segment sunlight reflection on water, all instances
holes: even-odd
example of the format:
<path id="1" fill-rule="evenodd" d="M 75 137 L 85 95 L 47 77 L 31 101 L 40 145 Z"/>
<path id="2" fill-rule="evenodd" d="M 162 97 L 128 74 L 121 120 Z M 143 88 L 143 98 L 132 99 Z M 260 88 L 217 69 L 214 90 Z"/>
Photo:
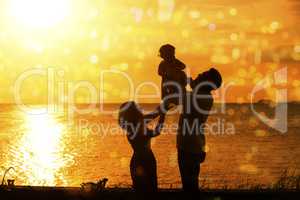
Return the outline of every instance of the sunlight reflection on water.
<path id="1" fill-rule="evenodd" d="M 11 170 L 7 178 L 16 180 L 16 185 L 61 186 L 80 186 L 81 183 L 90 181 L 95 182 L 105 177 L 109 179 L 108 186 L 129 187 L 131 183 L 129 166 L 132 154 L 132 150 L 123 132 L 113 131 L 115 127 L 119 127 L 116 117 L 112 115 L 105 115 L 99 112 L 85 115 L 74 115 L 73 124 L 68 124 L 68 117 L 63 114 L 26 114 L 14 106 L 0 105 L 0 178 L 5 168 L 12 166 L 16 170 Z M 289 132 L 283 135 L 266 128 L 264 124 L 253 120 L 253 115 L 249 112 L 241 112 L 241 105 L 228 105 L 228 109 L 233 111 L 231 115 L 211 115 L 207 123 L 212 124 L 220 118 L 235 124 L 236 130 L 235 135 L 219 135 L 207 134 L 207 140 L 208 152 L 206 160 L 201 167 L 200 183 L 211 188 L 219 188 L 228 187 L 237 188 L 245 183 L 270 185 L 279 178 L 285 169 L 291 169 L 299 173 L 299 162 L 300 152 L 299 143 L 300 135 L 298 134 L 300 117 L 299 112 L 300 107 L 291 107 L 289 114 Z M 165 188 L 174 187 L 180 187 L 180 178 L 177 161 L 176 140 L 176 130 L 164 132 L 152 141 L 152 148 L 156 157 L 159 187 Z M 178 116 L 167 116 L 166 125 L 170 127 L 177 122 Z M 41 107 L 35 107 L 31 110 L 37 113 L 43 111 Z M 119 105 L 110 105 L 108 109 L 117 109 Z M 79 121 L 84 119 L 84 124 L 81 130 Z M 257 134 L 258 130 L 266 132 L 268 134 Z M 96 125 L 104 128 L 94 129 Z M 90 124 L 88 128 L 84 125 Z"/>
<path id="2" fill-rule="evenodd" d="M 59 182 L 63 185 L 68 185 L 61 171 L 68 163 L 63 157 L 62 152 L 64 148 L 63 137 L 66 128 L 63 123 L 60 123 L 55 117 L 50 114 L 24 114 L 24 132 L 18 140 L 10 148 L 8 160 L 9 165 L 15 167 L 18 179 L 23 179 L 22 182 L 31 185 L 38 185 L 51 186 L 55 185 Z M 36 108 L 34 111 L 38 111 Z"/>

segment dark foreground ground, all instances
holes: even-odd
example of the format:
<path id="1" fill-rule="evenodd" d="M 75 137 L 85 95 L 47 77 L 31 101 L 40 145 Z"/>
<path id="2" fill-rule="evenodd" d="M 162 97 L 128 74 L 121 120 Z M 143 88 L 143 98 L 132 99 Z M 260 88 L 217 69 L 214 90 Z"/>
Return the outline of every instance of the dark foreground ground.
<path id="1" fill-rule="evenodd" d="M 24 200 L 22 199 L 31 200 L 59 200 L 63 199 L 70 200 L 79 200 L 110 199 L 114 200 L 149 199 L 162 199 L 166 200 L 187 199 L 219 200 L 230 200 L 228 199 L 237 200 L 260 199 L 263 200 L 282 200 L 291 199 L 296 200 L 300 199 L 300 191 L 291 191 L 257 190 L 256 191 L 244 190 L 239 191 L 237 190 L 208 190 L 202 191 L 196 194 L 188 194 L 184 193 L 179 190 L 161 190 L 156 196 L 152 196 L 148 194 L 145 194 L 141 196 L 137 196 L 132 190 L 128 189 L 106 189 L 100 192 L 95 193 L 91 192 L 85 192 L 80 190 L 80 188 L 40 187 L 24 187 L 4 188 L 0 188 L 0 200 Z"/>

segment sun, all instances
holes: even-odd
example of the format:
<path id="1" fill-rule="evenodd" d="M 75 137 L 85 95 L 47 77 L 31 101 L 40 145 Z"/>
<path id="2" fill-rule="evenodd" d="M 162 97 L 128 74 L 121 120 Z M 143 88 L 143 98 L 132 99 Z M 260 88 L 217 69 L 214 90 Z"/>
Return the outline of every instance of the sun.
<path id="1" fill-rule="evenodd" d="M 47 28 L 52 27 L 62 22 L 70 13 L 70 0 L 10 0 L 10 8 L 11 14 L 16 22 L 21 24 L 27 27 L 34 28 Z"/>

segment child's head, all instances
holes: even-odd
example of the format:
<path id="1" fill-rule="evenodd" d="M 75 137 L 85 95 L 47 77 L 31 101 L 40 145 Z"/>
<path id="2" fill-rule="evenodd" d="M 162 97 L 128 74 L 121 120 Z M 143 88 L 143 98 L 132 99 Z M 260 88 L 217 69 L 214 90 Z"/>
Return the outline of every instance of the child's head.
<path id="1" fill-rule="evenodd" d="M 209 93 L 211 90 L 215 90 L 222 86 L 222 77 L 218 70 L 214 69 L 216 68 L 211 68 L 211 69 L 200 74 L 198 76 L 195 80 L 191 82 L 191 88 L 199 90 L 199 89 L 208 91 Z"/>
<path id="2" fill-rule="evenodd" d="M 123 129 L 127 130 L 130 128 L 135 128 L 131 126 L 137 126 L 141 121 L 143 117 L 143 115 L 140 109 L 134 101 L 128 101 L 130 102 L 126 102 L 121 105 L 119 111 L 119 119 L 118 117 L 119 124 Z"/>
<path id="3" fill-rule="evenodd" d="M 160 48 L 159 53 L 160 53 L 160 57 L 164 59 L 165 60 L 169 60 L 174 58 L 175 56 L 175 47 L 169 44 L 165 44 L 167 45 L 164 45 Z"/>

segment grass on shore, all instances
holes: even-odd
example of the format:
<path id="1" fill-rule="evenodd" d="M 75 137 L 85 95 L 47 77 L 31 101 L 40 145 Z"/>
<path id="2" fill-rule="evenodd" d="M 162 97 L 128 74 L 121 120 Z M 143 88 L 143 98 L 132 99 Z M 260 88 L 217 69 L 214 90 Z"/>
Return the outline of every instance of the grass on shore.
<path id="1" fill-rule="evenodd" d="M 248 177 L 243 177 L 238 181 L 235 182 L 237 183 L 233 183 L 228 180 L 224 179 L 220 181 L 216 182 L 210 180 L 206 178 L 205 177 L 200 179 L 200 186 L 201 190 L 205 191 L 210 190 L 222 190 L 226 191 L 231 190 L 240 190 L 247 191 L 245 190 L 254 191 L 266 190 L 275 191 L 284 191 L 295 190 L 300 191 L 300 174 L 295 172 L 297 171 L 295 170 L 284 170 L 276 181 L 270 184 L 260 184 L 257 180 L 251 179 Z M 177 183 L 175 184 L 163 184 L 162 188 L 167 189 L 176 189 L 181 188 L 181 183 Z M 124 185 L 115 185 L 116 188 L 124 188 Z M 127 186 L 125 187 L 129 187 L 131 186 Z"/>
<path id="2" fill-rule="evenodd" d="M 284 170 L 280 176 L 277 181 L 270 185 L 253 183 L 253 181 L 250 181 L 248 178 L 236 185 L 229 185 L 228 182 L 224 181 L 220 183 L 216 186 L 211 187 L 207 180 L 204 179 L 200 181 L 200 186 L 202 190 L 220 189 L 223 190 L 250 190 L 254 191 L 265 190 L 282 191 L 289 190 L 295 190 L 300 191 L 300 175 L 296 174 L 295 170 Z"/>
<path id="3" fill-rule="evenodd" d="M 232 191 L 268 191 L 300 191 L 300 174 L 296 174 L 296 170 L 285 170 L 281 173 L 280 177 L 273 183 L 271 184 L 260 184 L 248 178 L 243 178 L 239 183 L 235 184 L 229 183 L 229 181 L 225 181 L 225 180 L 217 183 L 213 183 L 213 185 L 208 179 L 204 178 L 203 177 L 200 181 L 200 187 L 202 191 L 211 191 L 215 190 Z M 175 190 L 181 188 L 181 183 L 177 183 L 175 184 L 163 184 L 163 189 L 173 189 Z M 114 185 L 109 188 L 129 188 L 132 186 L 128 185 L 118 184 L 120 185 Z"/>
<path id="4" fill-rule="evenodd" d="M 236 184 L 230 183 L 224 179 L 225 180 L 217 183 L 210 184 L 212 182 L 205 178 L 200 179 L 200 186 L 201 190 L 222 190 L 226 191 L 231 190 L 240 190 L 247 191 L 245 190 L 254 191 L 261 191 L 265 190 L 276 191 L 286 191 L 293 190 L 300 191 L 300 174 L 295 172 L 297 171 L 295 170 L 284 170 L 281 174 L 277 181 L 273 183 L 268 185 L 264 184 L 254 183 L 253 180 L 248 179 L 250 178 L 243 178 L 240 182 Z M 165 189 L 177 189 L 181 188 L 181 183 L 176 183 L 178 184 L 166 184 L 164 185 L 168 187 L 162 187 Z M 113 189 L 124 188 L 131 188 L 131 185 L 126 185 L 121 184 L 117 185 L 114 185 L 108 188 L 115 188 Z"/>
<path id="5" fill-rule="evenodd" d="M 287 170 L 285 170 L 282 174 L 278 181 L 273 185 L 273 189 L 278 190 L 285 190 L 289 189 L 296 190 L 300 190 L 300 175 L 298 175 L 294 172 L 296 171 L 291 172 Z"/>

